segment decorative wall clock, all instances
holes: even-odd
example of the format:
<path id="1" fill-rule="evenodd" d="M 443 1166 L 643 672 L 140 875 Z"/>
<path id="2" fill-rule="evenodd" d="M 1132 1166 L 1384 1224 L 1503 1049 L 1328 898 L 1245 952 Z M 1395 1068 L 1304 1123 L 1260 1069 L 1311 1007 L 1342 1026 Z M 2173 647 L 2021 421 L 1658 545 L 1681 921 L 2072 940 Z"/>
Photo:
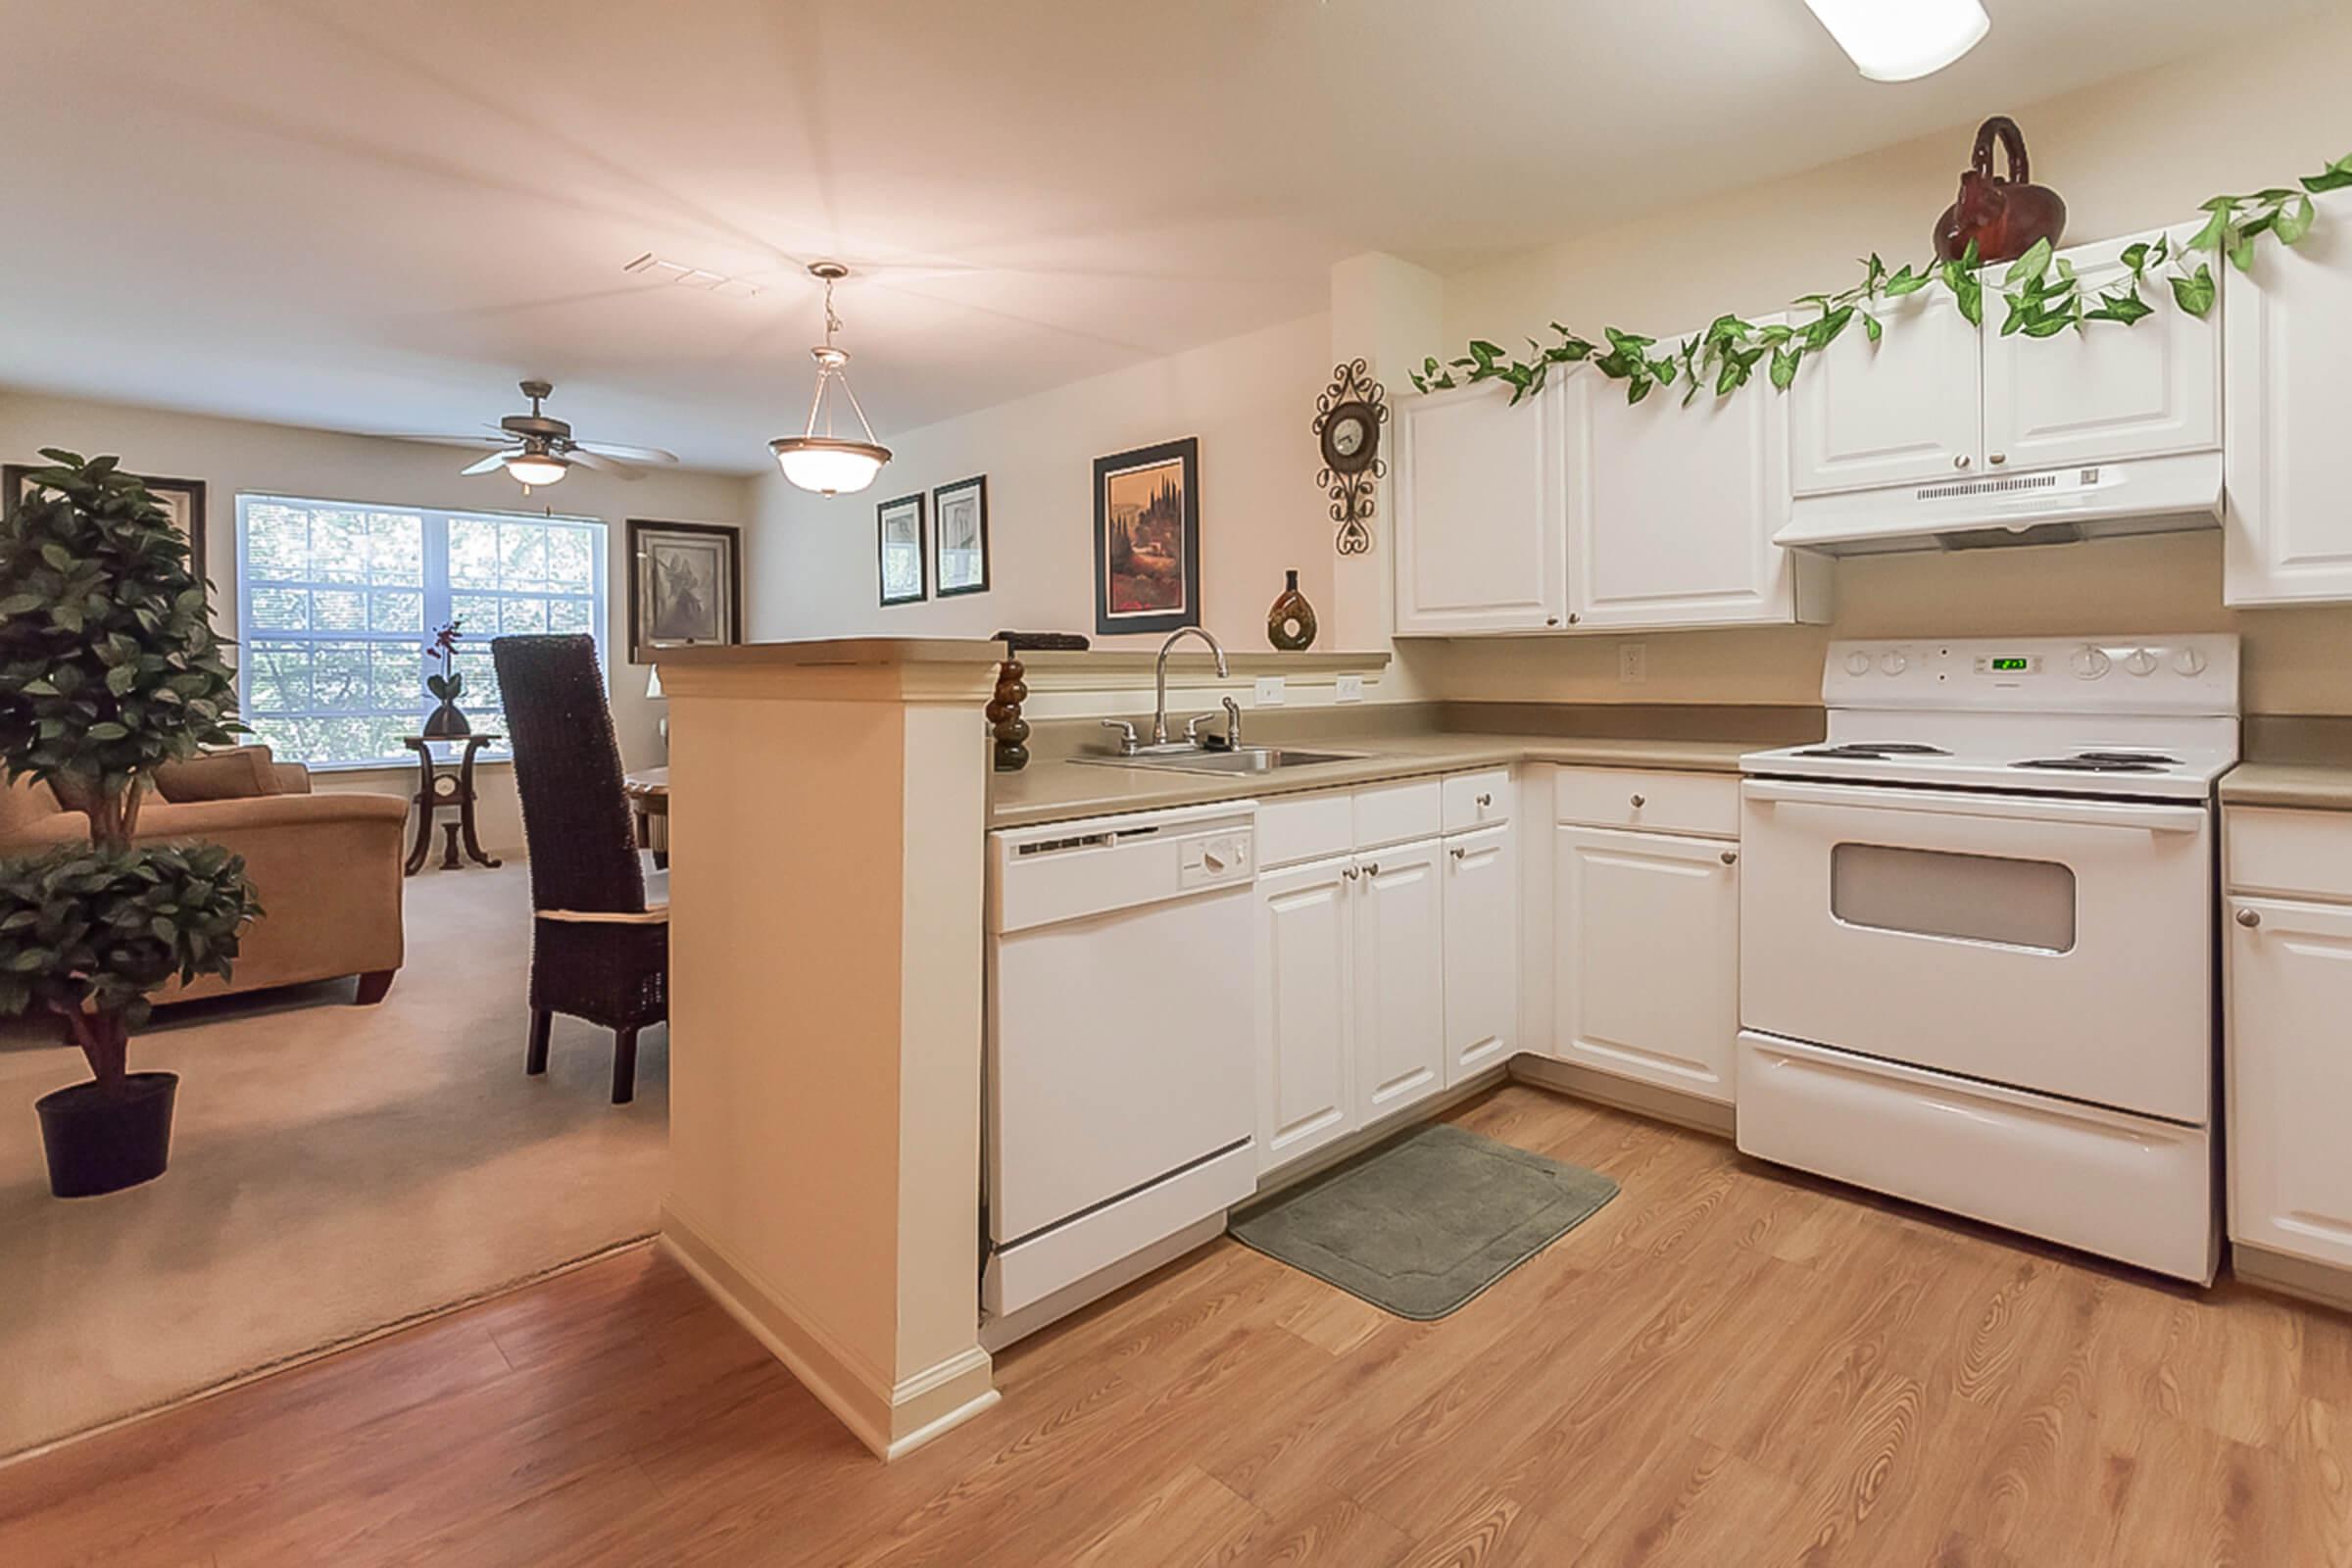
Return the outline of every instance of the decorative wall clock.
<path id="1" fill-rule="evenodd" d="M 1379 455 L 1381 428 L 1391 416 L 1381 384 L 1369 377 L 1367 361 L 1360 358 L 1335 367 L 1331 383 L 1317 398 L 1317 413 L 1312 427 L 1317 436 L 1323 465 L 1315 481 L 1330 495 L 1330 516 L 1338 526 L 1334 547 L 1342 557 L 1368 554 L 1374 542 L 1369 525 L 1375 511 L 1377 481 L 1387 476 L 1387 464 Z"/>

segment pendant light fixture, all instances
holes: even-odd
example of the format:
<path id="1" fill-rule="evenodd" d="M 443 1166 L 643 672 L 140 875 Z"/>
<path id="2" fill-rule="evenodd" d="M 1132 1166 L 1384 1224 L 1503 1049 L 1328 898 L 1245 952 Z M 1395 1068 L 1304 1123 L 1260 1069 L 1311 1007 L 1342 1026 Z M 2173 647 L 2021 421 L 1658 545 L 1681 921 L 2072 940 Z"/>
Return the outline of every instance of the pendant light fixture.
<path id="1" fill-rule="evenodd" d="M 846 375 L 847 353 L 833 346 L 833 335 L 842 325 L 832 304 L 833 285 L 848 274 L 848 268 L 836 262 L 819 261 L 807 270 L 824 284 L 825 342 L 810 351 L 818 366 L 817 379 L 805 433 L 771 440 L 769 445 L 785 477 L 794 485 L 828 497 L 859 491 L 870 485 L 892 454 L 877 442 Z M 836 384 L 856 415 L 864 436 L 862 442 L 834 436 L 827 395 Z"/>
<path id="2" fill-rule="evenodd" d="M 1866 78 L 1893 83 L 1927 76 L 1960 60 L 1987 34 L 1991 24 L 1980 0 L 1805 0 L 1806 5 Z"/>

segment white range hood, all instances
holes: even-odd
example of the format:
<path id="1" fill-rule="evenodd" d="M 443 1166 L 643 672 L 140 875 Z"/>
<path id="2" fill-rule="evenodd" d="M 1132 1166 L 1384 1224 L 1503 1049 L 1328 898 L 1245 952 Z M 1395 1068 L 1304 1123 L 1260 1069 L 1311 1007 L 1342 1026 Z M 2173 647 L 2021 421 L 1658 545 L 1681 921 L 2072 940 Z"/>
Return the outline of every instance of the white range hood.
<path id="1" fill-rule="evenodd" d="M 2224 462 L 2219 450 L 2180 455 L 1936 480 L 1928 483 L 1797 499 L 1774 541 L 1781 546 L 1842 555 L 2020 546 L 2217 527 L 2222 515 Z"/>

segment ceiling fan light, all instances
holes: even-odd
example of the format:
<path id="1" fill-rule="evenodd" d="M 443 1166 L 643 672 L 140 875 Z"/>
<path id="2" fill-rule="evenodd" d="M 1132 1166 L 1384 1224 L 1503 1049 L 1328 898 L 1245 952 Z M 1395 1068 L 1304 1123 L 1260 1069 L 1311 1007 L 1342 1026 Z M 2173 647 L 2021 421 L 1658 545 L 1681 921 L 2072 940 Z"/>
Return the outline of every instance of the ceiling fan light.
<path id="1" fill-rule="evenodd" d="M 805 435 L 773 439 L 769 444 L 785 478 L 798 487 L 828 497 L 860 491 L 871 484 L 891 456 L 889 450 L 877 444 Z"/>
<path id="2" fill-rule="evenodd" d="M 1867 79 L 1890 82 L 1908 81 L 1929 75 L 1960 60 L 1987 34 L 1991 23 L 1980 0 L 1804 0 L 1809 9 Z"/>
<path id="3" fill-rule="evenodd" d="M 545 486 L 560 482 L 568 471 L 568 464 L 563 459 L 545 453 L 522 453 L 506 461 L 506 469 L 511 477 L 527 486 Z"/>

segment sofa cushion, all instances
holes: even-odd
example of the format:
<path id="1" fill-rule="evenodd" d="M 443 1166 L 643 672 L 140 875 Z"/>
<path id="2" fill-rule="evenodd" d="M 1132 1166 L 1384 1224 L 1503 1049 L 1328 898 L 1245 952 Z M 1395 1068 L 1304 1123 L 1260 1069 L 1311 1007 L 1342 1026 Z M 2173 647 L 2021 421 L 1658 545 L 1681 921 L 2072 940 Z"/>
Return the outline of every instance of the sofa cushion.
<path id="1" fill-rule="evenodd" d="M 63 808 L 48 784 L 26 777 L 0 780 L 0 841 L 4 841 L 48 818 L 59 814 Z"/>
<path id="2" fill-rule="evenodd" d="M 166 802 L 174 803 L 248 799 L 282 794 L 283 787 L 268 747 L 256 745 L 206 753 L 194 758 L 166 763 L 155 771 L 155 788 Z"/>

